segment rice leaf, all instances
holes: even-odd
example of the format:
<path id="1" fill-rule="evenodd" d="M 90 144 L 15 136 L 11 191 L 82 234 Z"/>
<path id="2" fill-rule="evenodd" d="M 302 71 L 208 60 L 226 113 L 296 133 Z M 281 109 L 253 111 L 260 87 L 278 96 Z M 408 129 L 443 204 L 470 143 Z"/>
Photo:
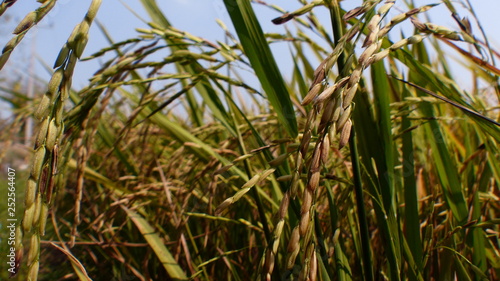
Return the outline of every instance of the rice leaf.
<path id="1" fill-rule="evenodd" d="M 164 243 L 160 237 L 151 225 L 138 213 L 131 209 L 130 209 L 123 205 L 119 206 L 126 212 L 128 216 L 139 230 L 143 237 L 147 242 L 158 258 L 172 280 L 188 280 L 186 275 L 169 250 L 165 247 Z"/>

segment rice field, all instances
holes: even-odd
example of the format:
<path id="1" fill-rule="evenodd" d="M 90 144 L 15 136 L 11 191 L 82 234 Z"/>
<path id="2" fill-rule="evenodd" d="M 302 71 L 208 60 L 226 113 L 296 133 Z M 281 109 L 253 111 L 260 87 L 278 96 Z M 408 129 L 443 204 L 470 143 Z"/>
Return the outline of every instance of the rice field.
<path id="1" fill-rule="evenodd" d="M 319 0 L 298 0 L 299 8 L 290 12 L 279 7 L 280 1 L 223 0 L 230 22 L 218 22 L 226 34 L 224 42 L 177 29 L 154 0 L 140 0 L 148 16 L 148 28 L 139 28 L 127 40 L 115 41 L 104 25 L 97 25 L 107 37 L 108 46 L 90 55 L 83 55 L 97 18 L 107 16 L 99 13 L 101 0 L 92 0 L 84 18 L 76 25 L 54 61 L 51 76 L 33 98 L 13 82 L 0 88 L 1 98 L 11 106 L 10 117 L 0 123 L 0 160 L 9 164 L 17 158 L 29 158 L 29 167 L 16 174 L 19 221 L 15 230 L 13 280 L 451 280 L 496 280 L 500 279 L 499 205 L 500 162 L 499 55 L 469 0 L 423 4 L 419 1 L 360 1 L 354 8 L 351 1 Z M 24 36 L 53 10 L 56 0 L 45 0 L 18 23 L 0 56 L 0 70 L 23 41 Z M 73 86 L 75 67 L 82 61 L 100 60 L 100 67 L 82 89 Z M 445 8 L 450 26 L 436 25 L 431 14 L 436 7 Z M 270 9 L 280 15 L 264 24 L 256 14 L 256 7 Z M 288 73 L 284 71 L 274 47 L 290 54 Z M 287 27 L 285 34 L 271 33 L 264 29 L 270 23 Z M 6 241 L 9 234 L 2 226 L 0 236 L 2 253 L 10 250 Z M 0 5 L 0 16 L 5 16 L 16 1 L 3 1 Z M 26 135 L 27 120 L 36 120 L 33 135 Z M 0 279 L 7 279 L 12 272 L 2 269 Z M 2 205 L 0 216 L 7 219 L 7 207 Z M 20 145 L 26 138 L 32 143 L 28 148 Z M 9 179 L 1 178 L 0 184 L 7 187 Z"/>

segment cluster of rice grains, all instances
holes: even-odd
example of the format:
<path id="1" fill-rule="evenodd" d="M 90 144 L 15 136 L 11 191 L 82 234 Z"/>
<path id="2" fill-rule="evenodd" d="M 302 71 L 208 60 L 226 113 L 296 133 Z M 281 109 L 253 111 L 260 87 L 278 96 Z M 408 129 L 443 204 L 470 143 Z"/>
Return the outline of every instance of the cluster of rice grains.
<path id="1" fill-rule="evenodd" d="M 318 265 L 316 250 L 316 242 L 313 233 L 313 222 L 315 207 L 315 193 L 320 183 L 320 170 L 329 153 L 330 146 L 337 140 L 339 149 L 345 146 L 349 140 L 352 128 L 351 113 L 353 106 L 352 101 L 358 89 L 361 76 L 363 71 L 372 64 L 381 60 L 388 56 L 390 52 L 395 51 L 405 46 L 421 42 L 424 36 L 417 34 L 396 43 L 381 51 L 383 39 L 394 26 L 410 18 L 412 22 L 420 32 L 431 33 L 451 39 L 456 39 L 457 34 L 447 29 L 438 28 L 433 25 L 420 23 L 411 16 L 431 9 L 433 5 L 429 5 L 414 9 L 396 16 L 383 25 L 382 21 L 394 4 L 395 0 L 389 0 L 382 3 L 378 1 L 366 1 L 363 5 L 348 12 L 343 17 L 344 21 L 355 22 L 338 41 L 332 53 L 319 65 L 314 74 L 314 79 L 308 93 L 302 101 L 302 105 L 313 105 L 312 109 L 308 114 L 304 132 L 296 157 L 296 163 L 294 171 L 290 178 L 291 182 L 289 190 L 284 195 L 278 212 L 276 225 L 273 236 L 263 257 L 260 272 L 261 280 L 271 280 L 280 241 L 290 200 L 296 197 L 299 192 L 299 183 L 301 176 L 301 171 L 307 171 L 307 183 L 301 195 L 302 199 L 299 225 L 292 230 L 287 248 L 286 269 L 290 271 L 295 266 L 298 255 L 302 250 L 298 280 L 316 280 Z M 361 34 L 365 34 L 365 39 L 362 46 L 363 50 L 357 62 L 350 58 L 332 86 L 325 86 L 324 82 L 328 77 L 329 71 L 337 62 L 342 53 L 351 49 L 348 44 L 353 44 L 353 39 Z M 282 23 L 311 9 L 305 9 L 283 16 L 274 22 Z M 315 141 L 311 156 L 308 155 L 311 139 Z M 317 134 L 317 138 L 311 138 L 314 130 Z M 357 16 L 361 20 L 352 20 Z M 338 140 L 334 139 L 339 134 Z"/>
<path id="2" fill-rule="evenodd" d="M 25 209 L 22 226 L 17 229 L 18 237 L 25 233 L 30 236 L 30 244 L 27 257 L 28 273 L 28 280 L 37 280 L 39 266 L 40 244 L 40 236 L 44 236 L 50 203 L 54 189 L 60 148 L 62 144 L 60 142 L 64 131 L 63 116 L 65 102 L 68 98 L 71 86 L 71 79 L 76 62 L 80 57 L 87 42 L 89 27 L 94 18 L 102 0 L 93 0 L 91 5 L 83 21 L 75 27 L 67 42 L 63 47 L 57 59 L 54 67 L 56 69 L 48 85 L 48 90 L 44 95 L 35 113 L 35 117 L 41 121 L 40 127 L 36 137 L 35 152 L 25 194 Z M 23 244 L 17 243 L 17 252 L 19 261 L 23 251 Z"/>

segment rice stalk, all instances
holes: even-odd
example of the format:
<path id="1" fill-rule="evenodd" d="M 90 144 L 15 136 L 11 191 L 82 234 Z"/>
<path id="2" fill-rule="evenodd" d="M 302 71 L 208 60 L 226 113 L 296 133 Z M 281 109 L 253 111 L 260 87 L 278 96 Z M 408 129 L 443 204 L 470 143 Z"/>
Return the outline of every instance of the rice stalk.
<path id="1" fill-rule="evenodd" d="M 71 86 L 71 80 L 74 68 L 87 42 L 88 31 L 100 5 L 101 0 L 93 0 L 84 19 L 74 30 L 61 52 L 64 56 L 59 55 L 56 64 L 56 69 L 49 83 L 47 91 L 42 98 L 35 115 L 42 122 L 42 126 L 38 133 L 34 149 L 35 153 L 33 158 L 28 185 L 25 203 L 25 211 L 22 223 L 22 232 L 30 237 L 30 246 L 27 260 L 28 272 L 28 280 L 37 280 L 40 254 L 40 237 L 44 235 L 47 219 L 55 184 L 55 178 L 58 173 L 59 150 L 66 148 L 63 141 L 64 125 L 63 121 L 64 111 L 64 105 L 68 97 Z M 26 23 L 19 33 L 24 32 L 36 22 L 35 18 L 32 23 Z M 54 4 L 56 1 L 49 1 L 44 5 Z"/>

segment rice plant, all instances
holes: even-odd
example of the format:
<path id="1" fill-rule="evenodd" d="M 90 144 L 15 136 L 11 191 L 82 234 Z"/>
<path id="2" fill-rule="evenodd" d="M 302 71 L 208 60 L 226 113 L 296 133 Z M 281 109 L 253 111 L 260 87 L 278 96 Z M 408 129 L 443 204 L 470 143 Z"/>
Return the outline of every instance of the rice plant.
<path id="1" fill-rule="evenodd" d="M 173 26 L 154 0 L 140 0 L 149 17 L 148 28 L 139 28 L 131 38 L 116 43 L 102 25 L 110 45 L 84 58 L 83 54 L 101 1 L 93 0 L 84 19 L 75 27 L 55 60 L 53 72 L 44 92 L 13 113 L 1 139 L 10 140 L 30 115 L 38 120 L 29 175 L 25 175 L 24 217 L 16 232 L 16 274 L 20 280 L 444 280 L 498 280 L 500 273 L 498 230 L 500 165 L 499 83 L 498 52 L 492 48 L 470 1 L 446 2 L 420 5 L 418 1 L 370 0 L 352 9 L 348 1 L 322 0 L 298 0 L 302 7 L 289 13 L 271 1 L 223 0 L 231 22 L 219 22 L 227 37 L 224 42 L 185 32 Z M 45 0 L 19 23 L 0 58 L 1 68 L 27 32 L 49 12 L 56 1 Z M 80 60 L 105 60 L 83 89 L 72 88 L 73 70 Z M 258 4 L 281 14 L 268 22 L 286 26 L 287 34 L 268 34 L 254 12 Z M 279 44 L 290 52 L 293 68 L 286 74 L 268 45 Z M 463 68 L 476 82 L 470 90 L 464 86 L 462 73 L 454 77 L 451 60 L 459 56 Z M 452 26 L 441 26 L 432 22 L 431 11 L 437 7 L 445 7 Z M 3 98 L 16 107 L 21 90 L 2 88 Z M 17 1 L 2 1 L 0 15 L 4 14 Z M 330 16 L 326 22 L 316 15 L 326 11 Z M 234 34 L 225 26 L 233 24 Z"/>

